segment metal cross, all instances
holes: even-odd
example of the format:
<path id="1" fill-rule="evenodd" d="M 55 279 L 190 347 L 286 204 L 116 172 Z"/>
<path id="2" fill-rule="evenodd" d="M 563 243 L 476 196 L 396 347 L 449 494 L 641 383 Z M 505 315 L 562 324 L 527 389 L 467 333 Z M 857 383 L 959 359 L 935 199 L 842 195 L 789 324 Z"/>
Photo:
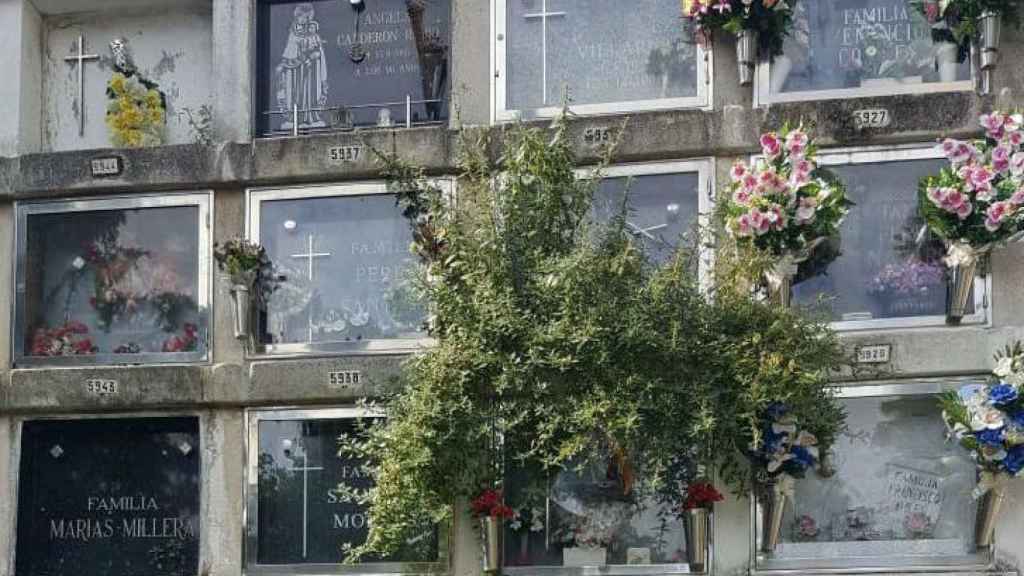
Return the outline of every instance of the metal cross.
<path id="1" fill-rule="evenodd" d="M 311 283 L 314 281 L 314 260 L 317 258 L 326 258 L 332 256 L 332 254 L 324 252 L 319 253 L 314 251 L 314 235 L 310 234 L 308 237 L 308 249 L 306 253 L 295 254 L 291 255 L 291 258 L 298 259 L 308 259 L 308 277 Z"/>
<path id="2" fill-rule="evenodd" d="M 91 54 L 85 54 L 84 49 L 84 37 L 80 34 L 78 38 L 77 47 L 77 54 L 65 57 L 64 60 L 70 62 L 77 66 L 78 82 L 79 133 L 80 137 L 84 136 L 84 120 L 85 116 L 84 101 L 85 92 L 84 81 L 84 66 L 86 61 L 97 61 L 100 59 L 99 55 Z"/>
<path id="3" fill-rule="evenodd" d="M 543 92 L 542 101 L 543 105 L 547 103 L 547 33 L 548 19 L 554 17 L 562 17 L 566 16 L 566 12 L 549 12 L 547 9 L 547 0 L 542 0 L 541 12 L 537 13 L 524 14 L 524 19 L 540 19 L 542 24 L 542 88 Z"/>
<path id="4" fill-rule="evenodd" d="M 300 468 L 292 467 L 286 470 L 296 472 L 300 470 L 303 474 L 303 558 L 307 558 L 308 544 L 308 473 L 311 471 L 323 471 L 323 467 L 312 467 L 308 466 L 308 456 L 303 449 L 302 458 L 303 464 Z"/>
<path id="5" fill-rule="evenodd" d="M 626 223 L 627 227 L 631 228 L 634 235 L 638 237 L 644 236 L 652 240 L 658 240 L 650 232 L 669 227 L 665 224 L 655 225 L 645 228 L 628 221 Z"/>

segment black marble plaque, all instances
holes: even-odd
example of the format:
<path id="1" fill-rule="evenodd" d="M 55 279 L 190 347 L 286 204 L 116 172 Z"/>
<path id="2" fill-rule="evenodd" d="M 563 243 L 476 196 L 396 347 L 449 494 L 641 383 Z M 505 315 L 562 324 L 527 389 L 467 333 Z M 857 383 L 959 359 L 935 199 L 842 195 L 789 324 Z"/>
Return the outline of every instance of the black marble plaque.
<path id="1" fill-rule="evenodd" d="M 16 573 L 20 576 L 76 576 L 84 574 L 112 576 L 191 576 L 198 572 L 200 456 L 198 419 L 193 417 L 57 421 L 30 421 L 23 424 L 18 499 Z"/>
<path id="2" fill-rule="evenodd" d="M 261 133 L 288 132 L 294 128 L 293 107 L 299 107 L 298 128 L 303 131 L 336 128 L 348 125 L 403 125 L 407 116 L 406 99 L 411 99 L 411 123 L 437 121 L 447 118 L 450 0 L 363 0 L 355 4 L 348 1 L 326 0 L 299 2 L 291 0 L 262 0 L 259 4 L 257 41 L 258 57 L 258 128 Z M 347 114 L 337 114 L 338 107 L 346 107 Z"/>
<path id="3" fill-rule="evenodd" d="M 344 434 L 358 433 L 357 421 L 352 419 L 314 419 L 310 420 L 263 420 L 259 424 L 258 518 L 257 563 L 267 565 L 298 564 L 329 564 L 341 562 L 345 556 L 342 546 L 363 544 L 368 536 L 367 513 L 362 505 L 345 501 L 338 489 L 343 484 L 361 491 L 372 486 L 372 479 L 366 472 L 362 461 L 339 454 L 339 438 Z M 438 556 L 437 531 L 427 525 L 421 538 L 411 538 L 406 549 L 389 558 L 371 558 L 366 560 L 397 562 L 434 562 Z"/>

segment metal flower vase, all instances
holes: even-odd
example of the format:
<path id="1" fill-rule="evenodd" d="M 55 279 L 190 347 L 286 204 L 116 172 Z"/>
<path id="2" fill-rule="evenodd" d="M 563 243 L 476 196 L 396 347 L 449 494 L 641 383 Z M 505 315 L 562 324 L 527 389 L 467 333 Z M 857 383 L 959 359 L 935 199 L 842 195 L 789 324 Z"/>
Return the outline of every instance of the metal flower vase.
<path id="1" fill-rule="evenodd" d="M 761 503 L 762 519 L 762 535 L 761 548 L 764 553 L 770 554 L 774 552 L 779 542 L 787 500 L 792 496 L 794 487 L 794 480 L 786 475 L 782 475 L 774 481 L 766 485 Z"/>
<path id="2" fill-rule="evenodd" d="M 706 508 L 700 507 L 686 510 L 683 517 L 686 541 L 686 550 L 689 567 L 691 572 L 705 572 L 707 568 L 709 521 L 710 511 Z"/>
<path id="3" fill-rule="evenodd" d="M 981 248 L 975 248 L 963 243 L 956 243 L 949 247 L 945 260 L 948 270 L 948 282 L 946 304 L 946 323 L 950 325 L 959 325 L 968 308 L 971 303 L 973 294 L 973 283 L 980 264 L 988 250 L 988 246 Z"/>
<path id="4" fill-rule="evenodd" d="M 488 516 L 480 518 L 481 528 L 481 535 L 483 551 L 482 568 L 484 572 L 494 574 L 500 572 L 502 567 L 501 556 L 501 550 L 502 522 L 501 518 L 494 516 Z"/>
<path id="5" fill-rule="evenodd" d="M 737 43 L 736 47 L 739 78 L 739 82 L 741 86 L 749 86 L 753 83 L 758 52 L 758 34 L 756 30 L 744 29 L 737 34 Z"/>
<path id="6" fill-rule="evenodd" d="M 237 284 L 232 286 L 230 291 L 233 303 L 234 335 L 236 339 L 245 339 L 249 337 L 251 333 L 251 317 L 252 313 L 251 300 L 251 293 L 248 286 Z"/>
<path id="7" fill-rule="evenodd" d="M 982 498 L 979 503 L 976 530 L 976 546 L 980 549 L 992 547 L 995 525 L 1006 497 L 1007 486 L 1005 482 L 1001 482 L 989 489 Z"/>
<path id="8" fill-rule="evenodd" d="M 770 302 L 775 305 L 784 308 L 790 308 L 792 303 L 792 289 L 795 277 L 798 271 L 797 259 L 786 255 L 770 269 L 766 273 L 766 278 L 769 291 Z"/>
<path id="9" fill-rule="evenodd" d="M 978 22 L 980 57 L 979 65 L 982 70 L 989 70 L 994 69 L 998 61 L 1001 26 L 1001 15 L 990 11 L 986 11 L 979 18 Z"/>

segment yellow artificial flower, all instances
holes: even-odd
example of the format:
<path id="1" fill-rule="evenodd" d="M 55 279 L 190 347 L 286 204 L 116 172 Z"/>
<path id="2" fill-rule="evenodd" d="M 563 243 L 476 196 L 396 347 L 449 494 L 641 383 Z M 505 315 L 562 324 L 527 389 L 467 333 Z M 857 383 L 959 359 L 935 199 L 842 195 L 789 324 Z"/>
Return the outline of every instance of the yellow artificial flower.
<path id="1" fill-rule="evenodd" d="M 695 0 L 681 0 L 681 4 L 682 14 L 686 15 L 690 14 L 694 1 Z"/>
<path id="2" fill-rule="evenodd" d="M 111 78 L 109 85 L 111 89 L 116 95 L 120 95 L 125 92 L 125 88 L 126 78 L 123 74 L 119 73 L 115 73 Z"/>
<path id="3" fill-rule="evenodd" d="M 145 101 L 146 105 L 150 108 L 159 108 L 161 105 L 161 99 L 160 94 L 156 89 L 151 89 L 147 92 Z"/>

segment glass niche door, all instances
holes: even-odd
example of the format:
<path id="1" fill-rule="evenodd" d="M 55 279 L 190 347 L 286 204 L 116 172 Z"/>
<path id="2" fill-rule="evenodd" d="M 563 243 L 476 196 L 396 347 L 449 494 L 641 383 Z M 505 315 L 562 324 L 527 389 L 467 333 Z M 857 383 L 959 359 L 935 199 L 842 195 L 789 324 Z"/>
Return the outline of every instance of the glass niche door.
<path id="1" fill-rule="evenodd" d="M 853 386 L 839 390 L 838 399 L 847 412 L 847 429 L 838 436 L 828 462 L 832 472 L 828 478 L 813 472 L 796 482 L 795 495 L 786 508 L 778 546 L 772 554 L 760 551 L 763 522 L 759 504 L 755 505 L 757 522 L 754 539 L 757 570 L 810 571 L 816 569 L 880 570 L 887 573 L 899 569 L 913 570 L 987 567 L 991 559 L 989 553 L 977 551 L 974 540 L 977 503 L 971 495 L 976 485 L 976 465 L 967 452 L 946 438 L 947 432 L 938 401 L 939 394 L 957 389 L 967 382 L 939 381 Z"/>
<path id="2" fill-rule="evenodd" d="M 409 350 L 424 344 L 426 311 L 417 287 L 418 260 L 410 251 L 412 236 L 410 225 L 383 182 L 253 190 L 249 192 L 249 237 L 264 246 L 281 281 L 268 300 L 266 313 L 259 326 L 259 339 L 264 353 L 363 352 Z"/>
<path id="3" fill-rule="evenodd" d="M 500 121 L 534 117 L 550 117 L 558 114 L 567 96 L 573 113 L 594 114 L 672 108 L 697 108 L 709 105 L 709 55 L 695 43 L 683 24 L 678 0 L 646 0 L 640 10 L 630 2 L 614 0 L 495 0 L 493 29 L 495 100 L 495 119 Z"/>
<path id="4" fill-rule="evenodd" d="M 372 478 L 365 462 L 339 453 L 339 438 L 357 435 L 382 417 L 359 407 L 300 410 L 254 410 L 248 414 L 248 453 L 246 574 L 424 574 L 443 573 L 447 568 L 447 534 L 445 528 L 426 523 L 420 536 L 410 538 L 407 546 L 388 557 L 365 557 L 358 565 L 344 566 L 346 546 L 359 546 L 365 542 L 369 529 L 366 507 L 345 497 L 345 489 L 358 493 L 372 487 Z"/>
<path id="5" fill-rule="evenodd" d="M 912 5 L 912 0 L 816 0 L 796 3 L 793 30 L 784 43 L 784 54 L 759 66 L 755 95 L 759 104 L 792 101 L 951 91 L 971 91 L 973 86 L 969 52 L 952 43 L 952 36 L 942 23 L 931 25 Z"/>
<path id="6" fill-rule="evenodd" d="M 918 182 L 923 177 L 935 173 L 948 164 L 934 145 L 914 145 L 905 147 L 823 151 L 819 156 L 819 164 L 831 168 L 845 184 L 849 197 L 856 203 L 841 225 L 839 238 L 821 245 L 810 259 L 800 264 L 793 288 L 794 302 L 830 318 L 836 329 L 851 330 L 935 326 L 944 326 L 947 286 L 947 271 L 943 261 L 945 249 L 941 239 L 922 232 L 923 222 L 918 213 Z M 978 276 L 974 282 L 974 297 L 962 322 L 978 324 L 987 321 L 989 278 Z"/>
<path id="7" fill-rule="evenodd" d="M 211 251 L 209 226 L 210 193 L 201 193 L 17 204 L 16 299 L 14 330 L 14 361 L 17 366 L 165 363 L 204 361 L 208 356 L 208 321 Z"/>

